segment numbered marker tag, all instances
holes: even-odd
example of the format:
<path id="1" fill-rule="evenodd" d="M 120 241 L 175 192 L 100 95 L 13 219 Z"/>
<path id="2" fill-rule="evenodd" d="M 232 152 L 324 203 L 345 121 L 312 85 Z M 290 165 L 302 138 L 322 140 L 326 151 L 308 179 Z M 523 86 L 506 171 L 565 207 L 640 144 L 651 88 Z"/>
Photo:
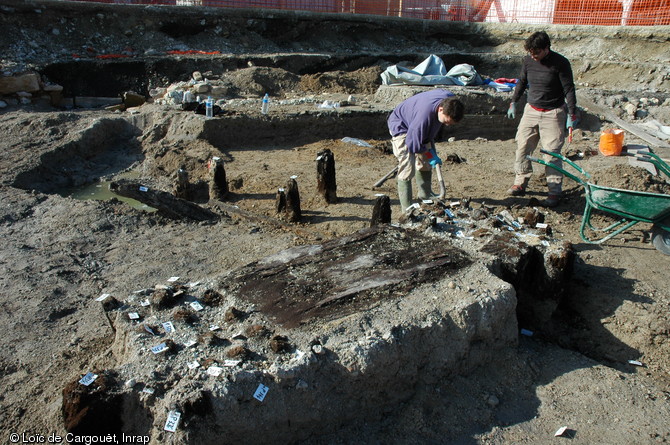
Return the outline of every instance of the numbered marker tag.
<path id="1" fill-rule="evenodd" d="M 164 430 L 170 432 L 176 432 L 176 429 L 178 425 L 181 415 L 181 413 L 177 411 L 171 411 L 168 413 L 168 417 L 164 427 Z"/>
<path id="2" fill-rule="evenodd" d="M 637 360 L 628 360 L 628 363 L 632 365 L 639 366 L 643 366 L 643 363 Z"/>
<path id="3" fill-rule="evenodd" d="M 544 223 L 537 223 L 536 226 L 536 228 L 542 229 L 546 229 L 548 226 L 548 224 Z"/>
<path id="4" fill-rule="evenodd" d="M 97 298 L 96 297 L 96 301 L 101 302 L 105 300 L 106 299 L 112 295 L 108 293 L 106 293 L 101 295 Z"/>
<path id="5" fill-rule="evenodd" d="M 187 365 L 190 370 L 196 369 L 201 366 L 197 360 L 194 361 L 187 364 Z"/>
<path id="6" fill-rule="evenodd" d="M 139 189 L 139 191 L 143 192 L 147 192 L 148 191 L 148 187 L 144 186 L 140 186 Z"/>
<path id="7" fill-rule="evenodd" d="M 85 386 L 89 386 L 92 383 L 97 379 L 98 375 L 91 372 L 88 372 L 87 374 L 82 377 L 79 381 L 79 383 Z"/>
<path id="8" fill-rule="evenodd" d="M 461 204 L 460 201 L 454 201 L 449 203 L 450 207 L 460 206 L 459 205 Z"/>
<path id="9" fill-rule="evenodd" d="M 130 312 L 132 313 L 128 313 L 128 315 L 129 319 L 134 320 L 138 320 L 140 318 L 139 314 L 135 312 Z"/>
<path id="10" fill-rule="evenodd" d="M 294 180 L 298 178 L 298 176 L 297 175 L 293 175 L 289 178 L 291 179 L 295 179 Z"/>
<path id="11" fill-rule="evenodd" d="M 196 311 L 200 311 L 204 309 L 204 307 L 198 302 L 192 302 L 191 304 L 190 302 L 190 307 L 194 309 Z"/>
<path id="12" fill-rule="evenodd" d="M 170 277 L 167 281 L 171 283 L 173 283 L 179 280 L 180 277 L 176 276 L 172 276 L 174 277 Z"/>
<path id="13" fill-rule="evenodd" d="M 221 328 L 217 325 L 210 325 L 209 330 L 211 331 L 215 331 L 220 329 Z"/>
<path id="14" fill-rule="evenodd" d="M 223 372 L 223 368 L 221 367 L 215 366 L 211 366 L 206 370 L 207 374 L 212 376 L 214 377 L 218 377 Z"/>
<path id="15" fill-rule="evenodd" d="M 555 437 L 558 437 L 563 435 L 567 430 L 567 426 L 561 426 L 555 433 Z"/>
<path id="16" fill-rule="evenodd" d="M 154 394 L 155 390 L 154 389 L 149 387 L 144 387 L 142 391 L 144 393 L 150 394 Z"/>
<path id="17" fill-rule="evenodd" d="M 151 352 L 155 354 L 158 354 L 167 350 L 168 350 L 166 343 L 162 343 L 160 344 L 155 346 L 151 348 Z"/>
<path id="18" fill-rule="evenodd" d="M 426 199 L 421 201 L 423 202 L 421 203 L 426 204 L 433 204 L 433 200 Z"/>
<path id="19" fill-rule="evenodd" d="M 192 340 L 187 341 L 184 345 L 186 348 L 191 347 L 198 343 L 197 342 L 197 341 L 190 339 Z"/>
<path id="20" fill-rule="evenodd" d="M 445 215 L 452 219 L 455 217 L 455 216 L 451 210 L 447 209 L 443 210 L 445 211 Z"/>
<path id="21" fill-rule="evenodd" d="M 163 328 L 167 334 L 175 331 L 175 329 L 172 322 L 164 322 L 165 323 L 162 323 Z"/>
<path id="22" fill-rule="evenodd" d="M 253 396 L 253 397 L 261 402 L 263 401 L 267 394 L 270 388 L 262 384 L 259 384 L 259 385 Z"/>
<path id="23" fill-rule="evenodd" d="M 140 302 L 140 304 L 142 307 L 146 307 L 150 305 L 150 303 L 148 299 L 143 300 L 145 301 Z"/>
<path id="24" fill-rule="evenodd" d="M 241 360 L 225 360 L 223 364 L 224 367 L 234 367 L 241 363 Z"/>

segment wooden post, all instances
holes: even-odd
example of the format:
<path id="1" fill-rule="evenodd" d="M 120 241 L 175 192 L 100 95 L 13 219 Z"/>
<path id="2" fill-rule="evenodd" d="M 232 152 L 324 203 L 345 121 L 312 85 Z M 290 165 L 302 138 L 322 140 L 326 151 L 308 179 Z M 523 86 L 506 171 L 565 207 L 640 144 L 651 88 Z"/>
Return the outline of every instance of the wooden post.
<path id="1" fill-rule="evenodd" d="M 174 187 L 174 195 L 178 198 L 187 200 L 191 200 L 190 193 L 189 175 L 184 165 L 181 165 L 178 171 L 177 170 L 176 181 Z"/>
<path id="2" fill-rule="evenodd" d="M 297 176 L 292 176 L 287 184 L 286 191 L 286 210 L 289 222 L 299 222 L 301 219 L 300 196 L 299 197 L 298 185 L 296 180 Z"/>
<path id="3" fill-rule="evenodd" d="M 229 192 L 224 165 L 223 161 L 218 157 L 213 157 L 208 164 L 209 176 L 210 176 L 209 187 L 209 191 L 210 199 L 223 200 L 225 199 Z"/>
<path id="4" fill-rule="evenodd" d="M 390 198 L 386 195 L 382 194 L 378 194 L 373 210 L 372 217 L 370 223 L 370 227 L 372 227 L 381 224 L 389 224 L 391 221 L 391 209 Z"/>
<path id="5" fill-rule="evenodd" d="M 276 212 L 279 213 L 286 211 L 286 198 L 285 189 L 283 188 L 279 188 L 277 192 L 276 199 Z"/>
<path id="6" fill-rule="evenodd" d="M 337 202 L 336 186 L 335 163 L 334 156 L 330 148 L 317 152 L 317 190 L 324 198 L 327 203 L 332 204 Z"/>

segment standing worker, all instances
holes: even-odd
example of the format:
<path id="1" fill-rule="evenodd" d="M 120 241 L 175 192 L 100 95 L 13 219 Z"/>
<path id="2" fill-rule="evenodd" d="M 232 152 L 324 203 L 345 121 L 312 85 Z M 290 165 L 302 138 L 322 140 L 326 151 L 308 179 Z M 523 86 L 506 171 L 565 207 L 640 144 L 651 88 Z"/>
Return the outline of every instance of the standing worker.
<path id="1" fill-rule="evenodd" d="M 428 144 L 433 143 L 442 125 L 452 125 L 462 120 L 464 112 L 464 106 L 450 91 L 442 89 L 435 89 L 414 95 L 398 105 L 390 115 L 387 121 L 392 140 L 393 152 L 398 160 L 397 185 L 400 204 L 403 212 L 411 205 L 412 197 L 412 188 L 411 181 L 415 174 L 418 188 L 418 195 L 420 199 L 429 199 L 434 196 L 431 190 L 432 167 L 442 163 L 434 148 L 429 148 Z"/>
<path id="2" fill-rule="evenodd" d="M 534 152 L 540 140 L 545 151 L 560 153 L 565 141 L 567 128 L 570 132 L 577 123 L 575 86 L 570 62 L 563 56 L 550 49 L 551 43 L 546 32 L 540 31 L 532 34 L 525 42 L 524 47 L 528 54 L 523 59 L 521 73 L 513 94 L 507 117 L 513 120 L 516 116 L 516 103 L 528 88 L 527 102 L 517 129 L 516 138 L 517 146 L 514 165 L 515 175 L 514 185 L 506 192 L 514 197 L 524 195 L 532 173 L 532 163 L 525 157 Z M 546 207 L 555 207 L 561 198 L 563 176 L 559 171 L 547 166 L 545 172 L 548 190 L 548 197 L 540 203 Z M 545 160 L 558 167 L 562 167 L 562 162 L 554 157 L 545 156 Z"/>

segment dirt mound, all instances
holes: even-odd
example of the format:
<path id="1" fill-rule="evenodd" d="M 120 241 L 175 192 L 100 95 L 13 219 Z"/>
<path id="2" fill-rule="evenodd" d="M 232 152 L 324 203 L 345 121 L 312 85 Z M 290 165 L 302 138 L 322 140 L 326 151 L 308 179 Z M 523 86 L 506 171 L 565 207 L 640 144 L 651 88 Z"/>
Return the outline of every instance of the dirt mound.
<path id="1" fill-rule="evenodd" d="M 384 70 L 378 66 L 371 66 L 351 72 L 339 71 L 328 72 L 302 76 L 300 83 L 300 87 L 304 92 L 321 93 L 326 92 L 352 94 L 373 94 L 377 89 L 381 83 L 380 73 Z"/>
<path id="2" fill-rule="evenodd" d="M 592 175 L 593 182 L 599 185 L 609 187 L 630 190 L 657 193 L 670 194 L 670 185 L 660 176 L 654 176 L 648 171 L 642 168 L 633 166 L 620 164 L 609 168 L 605 170 Z"/>
<path id="3" fill-rule="evenodd" d="M 290 91 L 294 89 L 300 81 L 300 77 L 281 68 L 261 67 L 251 67 L 243 69 L 237 70 L 225 73 L 221 76 L 221 81 L 223 88 L 227 88 L 228 92 L 227 96 L 236 97 L 253 97 L 262 96 L 266 93 L 275 96 L 282 94 L 285 91 Z"/>

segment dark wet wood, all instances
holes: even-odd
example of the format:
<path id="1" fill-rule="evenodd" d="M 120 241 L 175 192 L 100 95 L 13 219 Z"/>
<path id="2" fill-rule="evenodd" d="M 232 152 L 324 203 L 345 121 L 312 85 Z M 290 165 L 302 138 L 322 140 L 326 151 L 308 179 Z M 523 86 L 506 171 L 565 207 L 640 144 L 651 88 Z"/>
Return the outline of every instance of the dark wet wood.
<path id="1" fill-rule="evenodd" d="M 109 189 L 118 195 L 134 199 L 158 210 L 159 213 L 169 218 L 176 219 L 190 219 L 198 221 L 217 220 L 219 216 L 210 210 L 189 201 L 178 198 L 167 192 L 152 189 L 143 185 L 139 182 L 126 180 L 120 180 L 110 184 Z"/>

